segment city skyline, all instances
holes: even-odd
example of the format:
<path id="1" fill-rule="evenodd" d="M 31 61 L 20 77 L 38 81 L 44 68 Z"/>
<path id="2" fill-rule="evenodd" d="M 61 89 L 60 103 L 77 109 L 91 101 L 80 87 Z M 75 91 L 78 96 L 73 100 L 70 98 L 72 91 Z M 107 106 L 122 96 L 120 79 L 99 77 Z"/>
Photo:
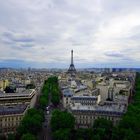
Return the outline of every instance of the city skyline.
<path id="1" fill-rule="evenodd" d="M 140 14 L 140 0 L 119 0 L 115 1 L 109 0 L 89 0 L 81 2 L 81 0 L 32 0 L 26 0 L 22 1 L 14 0 L 9 0 L 5 1 L 0 1 L 0 50 L 0 67 L 4 67 L 25 68 L 29 67 L 42 68 L 68 68 L 70 63 L 70 51 L 74 49 L 74 63 L 76 68 L 109 67 L 127 67 L 125 68 L 134 67 L 140 67 L 140 46 L 139 48 L 140 40 L 139 41 L 140 33 L 140 20 L 139 16 Z"/>

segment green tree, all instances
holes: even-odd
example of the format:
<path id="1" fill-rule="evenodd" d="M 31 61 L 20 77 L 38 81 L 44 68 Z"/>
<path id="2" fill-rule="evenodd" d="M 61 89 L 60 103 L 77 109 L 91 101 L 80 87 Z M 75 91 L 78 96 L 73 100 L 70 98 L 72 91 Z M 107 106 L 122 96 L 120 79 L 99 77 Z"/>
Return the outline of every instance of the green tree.
<path id="1" fill-rule="evenodd" d="M 16 91 L 16 87 L 14 86 L 7 86 L 4 91 L 7 93 L 15 93 Z"/>
<path id="2" fill-rule="evenodd" d="M 21 134 L 27 133 L 28 132 L 33 134 L 37 134 L 37 132 L 39 132 L 42 126 L 43 117 L 41 112 L 35 109 L 29 109 L 27 113 L 24 117 L 18 129 L 18 132 Z"/>
<path id="3" fill-rule="evenodd" d="M 44 109 L 45 109 L 46 105 L 48 104 L 48 100 L 45 96 L 41 95 L 39 99 L 39 103 L 41 108 Z"/>
<path id="4" fill-rule="evenodd" d="M 11 140 L 15 140 L 15 135 L 13 134 L 8 134 L 8 138 L 6 139 Z"/>
<path id="5" fill-rule="evenodd" d="M 60 98 L 61 96 L 60 92 L 61 93 L 59 88 L 58 79 L 58 78 L 54 76 L 55 77 L 52 77 L 48 78 L 49 87 L 51 95 L 51 102 L 55 105 L 53 106 L 57 106 L 60 102 Z"/>
<path id="6" fill-rule="evenodd" d="M 70 130 L 74 128 L 75 123 L 75 119 L 72 114 L 65 111 L 56 110 L 54 111 L 53 111 L 51 119 L 51 127 L 53 131 L 57 131 L 56 130 L 65 128 L 70 129 Z"/>
<path id="7" fill-rule="evenodd" d="M 55 106 L 57 106 L 60 102 L 60 97 L 56 95 L 53 95 L 51 101 L 54 105 Z"/>
<path id="8" fill-rule="evenodd" d="M 53 134 L 53 139 L 56 140 L 70 140 L 70 138 L 71 134 L 69 129 L 58 129 L 60 130 L 56 130 Z"/>
<path id="9" fill-rule="evenodd" d="M 33 135 L 29 133 L 24 134 L 21 138 L 21 140 L 37 140 L 37 138 Z"/>
<path id="10" fill-rule="evenodd" d="M 2 134 L 0 134 L 0 140 L 6 140 L 6 136 Z"/>
<path id="11" fill-rule="evenodd" d="M 91 129 L 84 128 L 80 128 L 76 130 L 76 139 L 75 137 L 76 140 L 78 139 L 81 140 L 79 139 L 88 140 L 93 140 L 93 130 Z"/>
<path id="12" fill-rule="evenodd" d="M 103 118 L 98 118 L 100 119 L 96 119 L 93 126 L 93 133 L 97 135 L 98 134 L 99 135 L 101 140 L 109 140 L 111 137 L 113 126 L 112 122 Z"/>

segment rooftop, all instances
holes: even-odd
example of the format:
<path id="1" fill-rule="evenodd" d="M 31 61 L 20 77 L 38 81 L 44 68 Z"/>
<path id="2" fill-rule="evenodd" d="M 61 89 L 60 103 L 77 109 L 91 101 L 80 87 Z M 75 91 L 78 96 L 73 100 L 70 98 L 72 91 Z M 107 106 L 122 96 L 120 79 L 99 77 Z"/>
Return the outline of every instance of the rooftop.
<path id="1" fill-rule="evenodd" d="M 13 97 L 26 97 L 31 96 L 34 92 L 36 90 L 31 89 L 33 90 L 24 90 L 20 93 L 2 93 L 1 91 L 0 96 L 0 98 L 4 98 Z"/>
<path id="2" fill-rule="evenodd" d="M 99 105 L 93 106 L 89 106 L 78 104 L 73 105 L 75 106 L 71 106 L 72 113 L 74 111 L 87 112 L 91 112 L 105 114 L 111 114 L 114 115 L 112 114 L 120 115 L 124 114 L 126 110 L 126 107 L 123 105 L 105 105 L 101 106 Z"/>
<path id="3" fill-rule="evenodd" d="M 98 97 L 96 96 L 74 96 L 70 99 L 73 100 L 85 100 L 83 99 L 90 100 L 97 100 Z"/>
<path id="4" fill-rule="evenodd" d="M 18 105 L 14 106 L 0 106 L 0 115 L 7 115 L 16 114 L 20 114 L 24 112 L 26 110 L 27 106 L 28 105 Z"/>
<path id="5" fill-rule="evenodd" d="M 74 92 L 73 94 L 72 90 L 68 89 L 65 89 L 62 91 L 64 96 L 73 96 Z"/>

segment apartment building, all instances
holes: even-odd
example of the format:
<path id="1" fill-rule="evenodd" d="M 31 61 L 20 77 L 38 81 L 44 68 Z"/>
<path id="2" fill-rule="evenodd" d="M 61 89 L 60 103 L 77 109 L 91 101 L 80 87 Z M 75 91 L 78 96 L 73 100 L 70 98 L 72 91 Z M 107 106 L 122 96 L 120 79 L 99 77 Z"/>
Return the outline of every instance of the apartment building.
<path id="1" fill-rule="evenodd" d="M 28 105 L 15 105 L 11 106 L 0 106 L 0 133 L 5 134 L 12 133 L 16 132 L 16 130 L 25 114 L 28 108 Z"/>
<path id="2" fill-rule="evenodd" d="M 0 93 L 0 130 L 1 128 L 0 133 L 4 134 L 13 133 L 15 132 L 21 121 L 25 114 L 28 109 L 34 107 L 36 102 L 37 93 L 36 93 L 35 89 L 29 90 L 25 90 L 25 88 L 22 92 L 18 93 Z"/>
<path id="3" fill-rule="evenodd" d="M 122 116 L 125 112 L 126 110 L 126 106 L 122 105 L 100 105 L 92 106 L 82 105 L 78 103 L 74 103 L 76 104 L 71 104 L 71 112 L 74 116 L 76 120 L 76 127 L 89 128 L 93 126 L 95 120 L 99 118 L 104 118 L 108 120 L 111 120 L 112 121 L 114 125 L 118 123 L 120 120 Z"/>
<path id="4" fill-rule="evenodd" d="M 25 89 L 20 92 L 16 93 L 7 93 L 1 92 L 0 95 L 0 105 L 5 105 L 9 106 L 19 104 L 26 104 L 30 106 L 31 108 L 35 105 L 36 99 L 37 94 L 35 89 L 27 90 Z"/>

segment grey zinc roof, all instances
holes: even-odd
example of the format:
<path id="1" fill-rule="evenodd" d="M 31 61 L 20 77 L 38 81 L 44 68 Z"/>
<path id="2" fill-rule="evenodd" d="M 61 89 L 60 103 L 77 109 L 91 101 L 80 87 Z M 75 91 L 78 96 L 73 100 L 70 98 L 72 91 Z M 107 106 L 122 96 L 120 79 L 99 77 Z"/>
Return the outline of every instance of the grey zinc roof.
<path id="1" fill-rule="evenodd" d="M 26 110 L 27 106 L 28 105 L 17 105 L 13 106 L 0 106 L 0 115 L 5 115 L 16 114 L 20 114 L 24 112 Z"/>
<path id="2" fill-rule="evenodd" d="M 72 90 L 68 89 L 64 89 L 62 92 L 64 96 L 73 96 L 73 94 Z"/>

